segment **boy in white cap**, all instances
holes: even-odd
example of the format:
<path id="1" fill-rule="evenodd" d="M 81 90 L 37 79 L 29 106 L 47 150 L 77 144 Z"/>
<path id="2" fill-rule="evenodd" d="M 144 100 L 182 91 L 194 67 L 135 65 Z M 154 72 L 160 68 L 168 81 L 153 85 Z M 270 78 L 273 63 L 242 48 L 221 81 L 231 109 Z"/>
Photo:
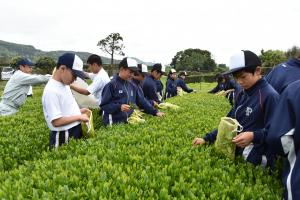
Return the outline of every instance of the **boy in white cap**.
<path id="1" fill-rule="evenodd" d="M 231 73 L 243 89 L 241 92 L 236 95 L 235 104 L 227 116 L 235 119 L 240 123 L 243 128 L 243 132 L 238 133 L 236 137 L 233 138 L 232 142 L 237 145 L 236 155 L 243 155 L 245 160 L 255 165 L 271 166 L 272 167 L 274 163 L 274 157 L 269 152 L 266 143 L 267 132 L 270 125 L 271 118 L 273 114 L 279 98 L 278 94 L 274 89 L 261 75 L 261 62 L 257 55 L 250 51 L 244 50 L 246 51 L 241 51 L 231 57 L 230 62 L 230 69 L 226 74 Z M 203 138 L 195 138 L 192 145 L 202 145 L 206 143 L 214 143 L 219 130 L 215 129 Z"/>
<path id="2" fill-rule="evenodd" d="M 192 89 L 187 87 L 185 81 L 185 79 L 188 75 L 186 71 L 181 71 L 183 72 L 180 72 L 177 79 L 176 80 L 176 86 L 181 88 L 184 91 L 188 93 L 190 93 L 194 91 L 194 92 L 196 91 Z"/>
<path id="3" fill-rule="evenodd" d="M 156 116 L 160 117 L 164 115 L 163 113 L 159 112 L 151 106 L 147 100 L 141 94 L 136 87 L 131 81 L 132 77 L 134 73 L 137 69 L 137 64 L 136 60 L 126 57 L 120 62 L 119 67 L 119 74 L 115 77 L 105 86 L 103 90 L 101 104 L 100 106 L 103 111 L 102 117 L 105 125 L 110 125 L 118 123 L 127 123 L 129 118 L 133 112 L 134 107 L 133 109 L 130 105 L 133 104 L 143 109 L 147 113 Z"/>
<path id="4" fill-rule="evenodd" d="M 16 113 L 20 107 L 22 105 L 25 103 L 27 95 L 31 87 L 31 85 L 36 85 L 40 84 L 47 83 L 49 79 L 49 77 L 42 75 L 32 75 L 32 67 L 35 65 L 28 59 L 21 59 L 17 64 L 19 68 L 13 75 L 7 83 L 4 90 L 2 97 L 2 101 L 0 103 L 0 116 L 4 116 L 11 115 Z"/>
<path id="5" fill-rule="evenodd" d="M 46 86 L 43 93 L 42 100 L 44 115 L 45 119 L 50 130 L 50 148 L 56 148 L 61 145 L 68 142 L 69 138 L 80 139 L 82 136 L 82 131 L 81 122 L 87 122 L 89 119 L 85 113 L 88 109 L 80 109 L 73 96 L 71 90 L 69 86 L 78 77 L 84 79 L 85 75 L 83 71 L 83 63 L 81 59 L 76 55 L 72 53 L 66 53 L 61 56 L 58 59 L 56 70 Z"/>

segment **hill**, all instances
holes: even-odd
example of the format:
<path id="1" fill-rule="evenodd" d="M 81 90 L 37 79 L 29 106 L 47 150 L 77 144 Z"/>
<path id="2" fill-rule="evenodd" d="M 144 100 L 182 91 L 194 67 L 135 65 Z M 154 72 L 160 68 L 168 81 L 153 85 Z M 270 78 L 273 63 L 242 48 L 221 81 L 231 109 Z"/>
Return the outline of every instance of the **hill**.
<path id="1" fill-rule="evenodd" d="M 55 60 L 62 54 L 67 52 L 71 52 L 76 53 L 85 63 L 87 59 L 91 54 L 92 53 L 87 52 L 66 51 L 65 50 L 55 51 L 43 51 L 39 49 L 37 49 L 33 46 L 32 45 L 28 45 L 13 43 L 0 40 L 0 63 L 7 64 L 10 62 L 11 58 L 18 56 L 30 58 L 31 60 L 36 61 L 39 57 L 44 56 L 48 56 L 54 59 Z M 110 58 L 104 57 L 102 55 L 102 60 L 104 64 L 109 64 L 110 62 Z M 114 60 L 115 63 L 119 63 L 121 61 L 119 60 Z"/>

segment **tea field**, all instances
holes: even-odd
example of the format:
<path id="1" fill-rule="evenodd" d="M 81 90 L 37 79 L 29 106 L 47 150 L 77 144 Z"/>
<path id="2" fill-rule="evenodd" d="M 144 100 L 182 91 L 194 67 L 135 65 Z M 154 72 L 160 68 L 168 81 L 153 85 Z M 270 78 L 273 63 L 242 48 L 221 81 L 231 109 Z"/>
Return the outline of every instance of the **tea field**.
<path id="1" fill-rule="evenodd" d="M 34 87 L 34 97 L 30 97 L 17 115 L 6 117 L 0 117 L 0 199 L 224 199 L 281 199 L 283 190 L 278 173 L 270 174 L 268 170 L 245 163 L 240 157 L 232 161 L 215 152 L 213 146 L 192 147 L 192 141 L 195 136 L 201 136 L 218 126 L 220 117 L 225 115 L 231 107 L 225 98 L 208 94 L 207 90 L 215 85 L 202 83 L 200 89 L 200 84 L 190 84 L 199 92 L 169 99 L 168 101 L 180 106 L 180 110 L 172 111 L 166 111 L 166 117 L 160 118 L 146 115 L 146 123 L 135 125 L 124 124 L 106 128 L 102 126 L 101 121 L 94 110 L 94 121 L 97 137 L 78 141 L 73 141 L 57 150 L 48 151 L 49 131 L 44 120 L 41 103 L 41 98 L 43 87 Z"/>

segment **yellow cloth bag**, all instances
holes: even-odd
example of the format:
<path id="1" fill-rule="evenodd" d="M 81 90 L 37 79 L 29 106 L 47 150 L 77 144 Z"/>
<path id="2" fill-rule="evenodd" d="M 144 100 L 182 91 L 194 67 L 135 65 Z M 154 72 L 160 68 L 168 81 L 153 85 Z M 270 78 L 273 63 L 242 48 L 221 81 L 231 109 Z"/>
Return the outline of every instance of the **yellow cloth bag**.
<path id="1" fill-rule="evenodd" d="M 233 160 L 235 157 L 235 152 L 236 146 L 233 142 L 232 144 L 232 140 L 237 134 L 237 132 L 241 132 L 243 128 L 242 127 L 237 120 L 229 117 L 222 117 L 218 127 L 218 132 L 216 140 L 215 145 L 216 150 L 221 153 Z"/>
<path id="2" fill-rule="evenodd" d="M 94 125 L 93 124 L 93 117 L 92 112 L 91 110 L 87 110 L 89 111 L 85 114 L 87 114 L 89 118 L 89 121 L 87 122 L 81 122 L 83 134 L 84 137 L 88 138 L 95 137 Z"/>

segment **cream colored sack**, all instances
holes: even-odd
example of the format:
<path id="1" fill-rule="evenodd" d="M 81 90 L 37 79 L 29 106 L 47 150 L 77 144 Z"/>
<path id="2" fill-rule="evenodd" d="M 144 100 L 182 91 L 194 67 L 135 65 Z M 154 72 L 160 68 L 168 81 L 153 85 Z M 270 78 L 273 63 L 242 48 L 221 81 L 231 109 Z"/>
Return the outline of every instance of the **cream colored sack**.
<path id="1" fill-rule="evenodd" d="M 95 137 L 95 134 L 93 122 L 93 117 L 92 112 L 91 110 L 87 110 L 89 111 L 85 114 L 87 114 L 89 118 L 89 121 L 87 122 L 81 122 L 82 128 L 83 136 L 87 138 Z"/>
<path id="2" fill-rule="evenodd" d="M 99 105 L 98 105 L 96 100 L 94 96 L 94 95 L 91 94 L 87 96 L 85 95 L 83 95 L 73 90 L 72 91 L 73 95 L 80 108 L 99 108 Z M 80 78 L 78 76 L 76 80 L 74 83 L 79 86 L 86 89 L 88 86 L 88 84 Z"/>
<path id="3" fill-rule="evenodd" d="M 222 117 L 220 123 L 218 127 L 218 132 L 215 144 L 215 147 L 217 151 L 222 153 L 224 154 L 228 157 L 233 160 L 235 157 L 235 152 L 236 146 L 233 142 L 232 144 L 232 140 L 237 134 L 237 132 L 241 132 L 242 131 L 242 127 L 237 120 L 229 117 Z"/>

